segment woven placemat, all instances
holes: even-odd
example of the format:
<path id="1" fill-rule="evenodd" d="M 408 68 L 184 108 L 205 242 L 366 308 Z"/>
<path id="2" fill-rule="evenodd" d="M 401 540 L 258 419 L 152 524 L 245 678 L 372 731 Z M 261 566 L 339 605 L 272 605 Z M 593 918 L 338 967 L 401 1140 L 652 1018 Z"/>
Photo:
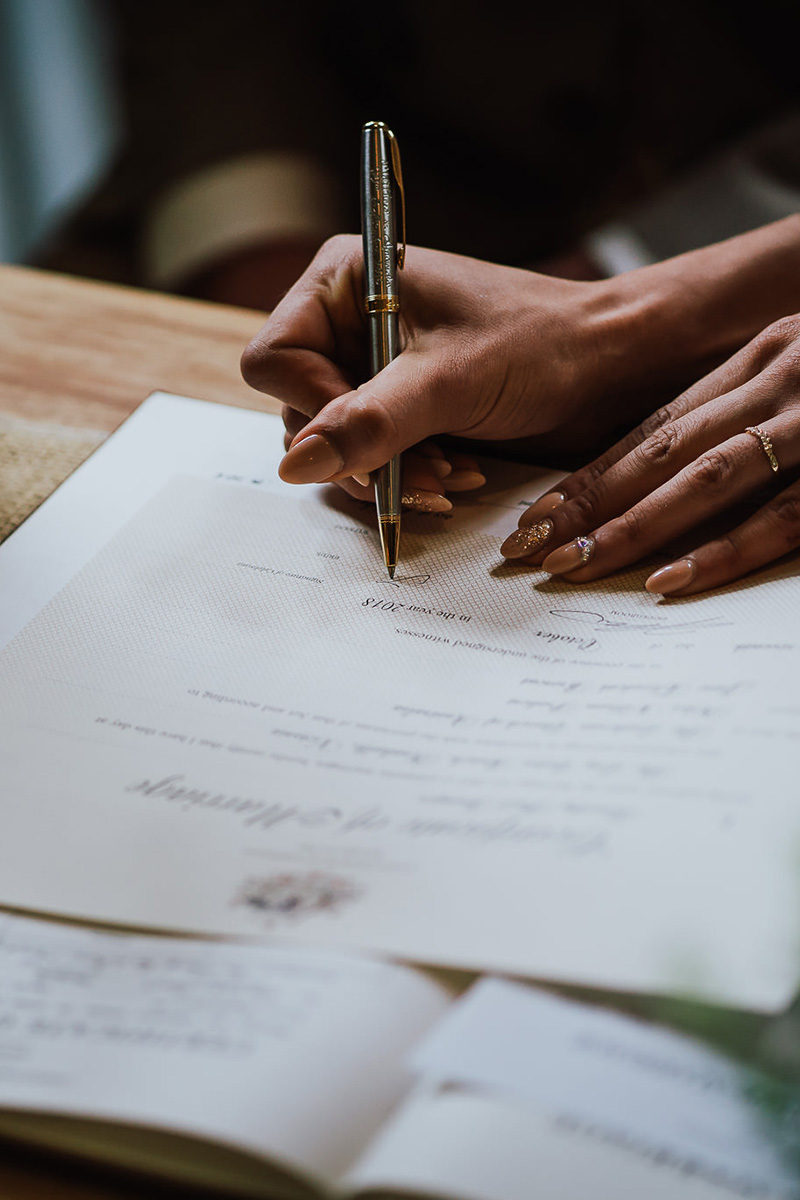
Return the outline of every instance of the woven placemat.
<path id="1" fill-rule="evenodd" d="M 0 414 L 0 541 L 7 537 L 108 435 L 100 431 L 35 422 Z"/>

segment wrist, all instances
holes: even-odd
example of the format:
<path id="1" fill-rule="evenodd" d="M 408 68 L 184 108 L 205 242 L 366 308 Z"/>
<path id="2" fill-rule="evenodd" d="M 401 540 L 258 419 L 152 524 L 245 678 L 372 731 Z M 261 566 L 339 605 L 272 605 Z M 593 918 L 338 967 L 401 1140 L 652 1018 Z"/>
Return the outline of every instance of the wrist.
<path id="1" fill-rule="evenodd" d="M 592 284 L 595 290 L 594 317 L 590 324 L 603 392 L 624 390 L 694 380 L 735 351 L 778 317 L 800 310 L 800 214 L 746 234 Z"/>

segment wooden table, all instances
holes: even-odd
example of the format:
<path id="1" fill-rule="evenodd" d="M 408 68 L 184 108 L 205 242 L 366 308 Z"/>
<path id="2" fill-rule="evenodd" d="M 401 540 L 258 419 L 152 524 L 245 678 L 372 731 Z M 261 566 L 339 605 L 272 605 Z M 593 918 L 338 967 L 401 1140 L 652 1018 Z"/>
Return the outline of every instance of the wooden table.
<path id="1" fill-rule="evenodd" d="M 88 281 L 25 268 L 0 266 L 0 411 L 31 419 L 111 431 L 152 391 L 163 390 L 202 399 L 277 412 L 278 403 L 253 391 L 240 377 L 239 360 L 244 347 L 264 322 L 264 313 Z"/>
<path id="2" fill-rule="evenodd" d="M 240 354 L 266 318 L 262 313 L 92 282 L 25 268 L 0 266 L 0 411 L 29 419 L 112 432 L 152 391 L 163 390 L 202 399 L 277 412 L 278 402 L 255 392 L 242 381 L 239 369 Z M 108 1172 L 62 1162 L 0 1143 L 0 1197 L 4 1200 L 112 1200 L 181 1195 L 176 1189 L 127 1181 Z"/>

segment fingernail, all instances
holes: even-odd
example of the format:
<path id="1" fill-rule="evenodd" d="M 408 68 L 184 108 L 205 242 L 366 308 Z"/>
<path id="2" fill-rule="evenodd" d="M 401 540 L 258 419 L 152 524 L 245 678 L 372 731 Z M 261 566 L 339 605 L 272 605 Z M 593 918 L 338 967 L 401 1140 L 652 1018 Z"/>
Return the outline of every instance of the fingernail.
<path id="1" fill-rule="evenodd" d="M 369 487 L 371 480 L 369 473 L 356 473 L 354 472 L 351 477 L 358 484 L 363 487 Z"/>
<path id="2" fill-rule="evenodd" d="M 566 494 L 560 491 L 553 491 L 540 497 L 529 506 L 522 515 L 520 519 L 525 525 L 535 523 L 548 513 L 566 501 Z"/>
<path id="3" fill-rule="evenodd" d="M 547 542 L 554 528 L 552 520 L 546 518 L 534 525 L 516 529 L 500 546 L 500 553 L 507 558 L 517 558 L 533 554 Z"/>
<path id="4" fill-rule="evenodd" d="M 432 456 L 426 459 L 428 467 L 440 478 L 444 478 L 450 475 L 452 471 L 452 465 L 446 459 Z"/>
<path id="5" fill-rule="evenodd" d="M 646 581 L 644 586 L 649 592 L 664 595 L 669 595 L 686 587 L 693 581 L 696 571 L 696 564 L 693 559 L 688 557 L 656 570 Z"/>
<path id="6" fill-rule="evenodd" d="M 544 571 L 556 575 L 571 571 L 589 562 L 593 555 L 595 547 L 595 540 L 591 535 L 579 537 L 552 552 L 546 557 L 541 565 Z"/>
<path id="7" fill-rule="evenodd" d="M 403 493 L 401 500 L 403 506 L 412 510 L 425 513 L 442 513 L 452 510 L 453 505 L 447 498 L 434 492 L 416 490 Z"/>
<path id="8" fill-rule="evenodd" d="M 287 453 L 279 466 L 279 475 L 284 481 L 295 484 L 322 482 L 342 470 L 344 463 L 342 456 L 330 442 L 323 435 L 313 434 L 295 444 Z"/>
<path id="9" fill-rule="evenodd" d="M 454 470 L 447 478 L 446 487 L 448 491 L 462 491 L 471 490 L 482 486 L 486 483 L 486 478 L 481 472 L 468 470 L 459 470 Z"/>

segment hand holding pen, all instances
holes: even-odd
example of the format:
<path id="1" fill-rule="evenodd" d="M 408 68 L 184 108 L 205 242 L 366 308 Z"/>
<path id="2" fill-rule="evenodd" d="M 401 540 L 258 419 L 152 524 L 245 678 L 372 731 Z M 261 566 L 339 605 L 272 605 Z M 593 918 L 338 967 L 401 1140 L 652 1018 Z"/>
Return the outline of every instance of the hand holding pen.
<path id="1" fill-rule="evenodd" d="M 403 351 L 372 379 L 356 388 L 364 374 L 363 254 L 360 239 L 342 236 L 328 242 L 243 355 L 243 370 L 249 383 L 284 400 L 288 451 L 279 471 L 290 483 L 334 482 L 364 500 L 371 493 L 355 481 L 403 451 L 407 493 L 411 468 L 423 471 L 431 460 L 414 458 L 414 447 L 443 433 L 505 444 L 504 453 L 532 458 L 581 455 L 587 465 L 530 508 L 502 546 L 503 556 L 575 583 L 601 578 L 690 533 L 700 517 L 735 515 L 752 488 L 769 490 L 766 504 L 726 538 L 699 546 L 648 579 L 648 590 L 685 596 L 727 583 L 800 545 L 800 483 L 796 478 L 800 449 L 796 385 L 800 314 L 769 324 L 786 311 L 800 312 L 800 217 L 791 217 L 750 233 L 609 280 L 586 282 L 562 280 L 429 250 L 409 247 L 403 287 Z M 447 504 L 441 493 L 478 485 L 482 476 L 446 467 L 429 494 Z M 730 358 L 703 378 L 698 367 L 724 346 Z M 590 462 L 620 424 L 631 433 Z M 668 406 L 653 396 L 653 381 L 676 396 Z M 697 381 L 681 395 L 680 379 Z"/>

